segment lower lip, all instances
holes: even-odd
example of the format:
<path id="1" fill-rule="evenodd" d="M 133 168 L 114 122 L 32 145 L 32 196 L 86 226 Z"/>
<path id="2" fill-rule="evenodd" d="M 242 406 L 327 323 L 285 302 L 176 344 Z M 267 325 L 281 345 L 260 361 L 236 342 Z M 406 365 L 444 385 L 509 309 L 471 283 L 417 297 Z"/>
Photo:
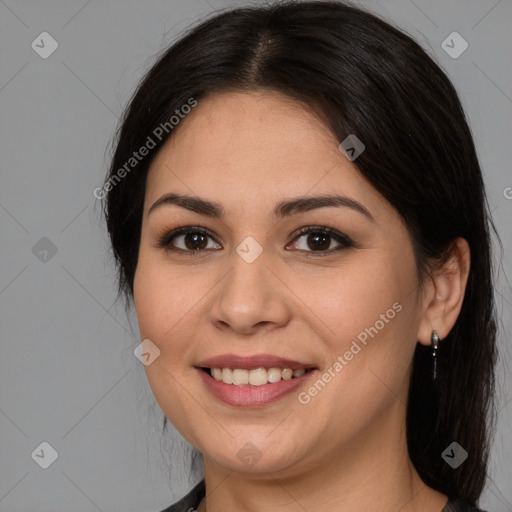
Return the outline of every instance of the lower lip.
<path id="1" fill-rule="evenodd" d="M 260 386 L 246 385 L 233 385 L 218 381 L 212 377 L 205 370 L 197 369 L 200 375 L 210 392 L 219 399 L 230 405 L 242 407 L 254 407 L 263 406 L 276 401 L 292 392 L 302 385 L 316 371 L 312 370 L 306 371 L 302 376 L 286 380 L 281 379 L 279 382 L 265 384 Z"/>

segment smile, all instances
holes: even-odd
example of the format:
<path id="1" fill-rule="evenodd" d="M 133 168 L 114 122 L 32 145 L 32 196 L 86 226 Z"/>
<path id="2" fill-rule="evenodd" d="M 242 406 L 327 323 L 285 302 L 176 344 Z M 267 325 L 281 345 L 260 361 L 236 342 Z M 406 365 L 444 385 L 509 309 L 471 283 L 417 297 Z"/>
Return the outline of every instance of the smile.
<path id="1" fill-rule="evenodd" d="M 316 373 L 317 367 L 312 365 L 264 354 L 248 357 L 229 355 L 219 356 L 200 362 L 195 366 L 209 393 L 226 404 L 241 407 L 261 407 L 271 403 L 287 395 L 302 385 Z"/>
<path id="2" fill-rule="evenodd" d="M 299 369 L 293 370 L 290 368 L 281 369 L 276 367 L 270 368 L 260 368 L 248 370 L 244 369 L 218 368 L 213 368 L 209 369 L 211 376 L 218 381 L 236 386 L 243 385 L 261 386 L 269 383 L 275 383 L 284 380 L 288 380 L 299 377 L 305 373 L 306 369 Z"/>

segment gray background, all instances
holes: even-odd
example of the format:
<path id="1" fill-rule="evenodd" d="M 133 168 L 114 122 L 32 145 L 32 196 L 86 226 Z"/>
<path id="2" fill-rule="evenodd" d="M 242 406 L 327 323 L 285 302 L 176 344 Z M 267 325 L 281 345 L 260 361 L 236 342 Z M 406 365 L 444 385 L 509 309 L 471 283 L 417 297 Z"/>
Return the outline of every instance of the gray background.
<path id="1" fill-rule="evenodd" d="M 106 150 L 121 112 L 144 71 L 154 62 L 154 55 L 186 27 L 216 9 L 248 3 L 223 0 L 151 0 L 146 2 L 111 0 L 0 0 L 0 220 L 2 239 L 0 250 L 0 331 L 2 336 L 0 366 L 0 511 L 110 511 L 157 512 L 186 493 L 201 475 L 183 472 L 187 449 L 177 434 L 161 438 L 161 412 L 146 381 L 143 366 L 132 352 L 140 342 L 133 313 L 128 319 L 121 304 L 115 304 L 114 274 L 105 232 L 92 191 L 102 183 L 108 160 Z M 492 455 L 491 474 L 480 504 L 491 512 L 512 511 L 512 404 L 510 368 L 511 296 L 505 275 L 511 275 L 512 176 L 510 171 L 512 110 L 512 4 L 510 0 L 360 1 L 361 5 L 381 14 L 416 38 L 449 74 L 459 92 L 470 121 L 481 160 L 491 208 L 505 246 L 498 288 L 501 357 L 498 372 L 498 429 Z M 440 45 L 453 30 L 459 32 L 470 45 L 458 59 L 452 59 Z M 41 32 L 48 31 L 60 46 L 51 56 L 44 60 L 30 46 Z M 44 440 L 58 452 L 58 457 L 48 469 L 42 469 L 31 455 Z M 166 464 L 174 462 L 175 468 L 169 475 Z M 46 236 L 58 251 L 53 255 L 49 243 Z"/>

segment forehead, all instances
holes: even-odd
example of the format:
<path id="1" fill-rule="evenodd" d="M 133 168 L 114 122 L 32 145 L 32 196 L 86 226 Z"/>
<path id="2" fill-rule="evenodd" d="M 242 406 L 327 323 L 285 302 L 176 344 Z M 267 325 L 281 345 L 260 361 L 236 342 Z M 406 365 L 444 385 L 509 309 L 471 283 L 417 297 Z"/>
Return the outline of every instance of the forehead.
<path id="1" fill-rule="evenodd" d="M 150 168 L 146 189 L 146 211 L 161 194 L 171 192 L 209 197 L 226 204 L 226 210 L 231 205 L 253 207 L 276 203 L 284 197 L 291 197 L 337 193 L 368 201 L 378 217 L 380 208 L 385 207 L 382 197 L 340 151 L 338 140 L 310 107 L 277 93 L 264 91 L 245 93 L 231 92 L 211 95 L 199 100 L 197 106 L 180 123 L 177 129 L 158 153 Z"/>
<path id="2" fill-rule="evenodd" d="M 231 92 L 212 94 L 199 100 L 197 106 L 181 122 L 164 147 L 159 156 L 168 157 L 183 162 L 208 160 L 212 163 L 244 162 L 244 167 L 250 167 L 251 163 L 247 156 L 251 156 L 255 166 L 274 158 L 298 161 L 300 156 L 321 157 L 325 150 L 338 147 L 335 137 L 308 106 L 293 100 L 277 92 L 268 91 L 243 93 Z M 257 155 L 257 162 L 253 160 Z"/>

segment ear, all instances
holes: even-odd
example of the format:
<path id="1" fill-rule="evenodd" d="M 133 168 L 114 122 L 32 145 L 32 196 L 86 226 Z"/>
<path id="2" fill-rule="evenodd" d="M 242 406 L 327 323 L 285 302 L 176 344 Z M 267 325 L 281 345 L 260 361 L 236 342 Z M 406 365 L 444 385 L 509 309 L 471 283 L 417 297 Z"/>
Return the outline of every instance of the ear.
<path id="1" fill-rule="evenodd" d="M 459 237 L 453 241 L 449 251 L 449 256 L 446 262 L 441 266 L 432 271 L 431 278 L 426 281 L 423 297 L 423 311 L 418 330 L 417 339 L 421 344 L 430 346 L 431 342 L 431 335 L 433 330 L 437 331 L 441 340 L 447 336 L 453 327 L 459 315 L 463 301 L 470 268 L 470 249 L 466 240 Z"/>

